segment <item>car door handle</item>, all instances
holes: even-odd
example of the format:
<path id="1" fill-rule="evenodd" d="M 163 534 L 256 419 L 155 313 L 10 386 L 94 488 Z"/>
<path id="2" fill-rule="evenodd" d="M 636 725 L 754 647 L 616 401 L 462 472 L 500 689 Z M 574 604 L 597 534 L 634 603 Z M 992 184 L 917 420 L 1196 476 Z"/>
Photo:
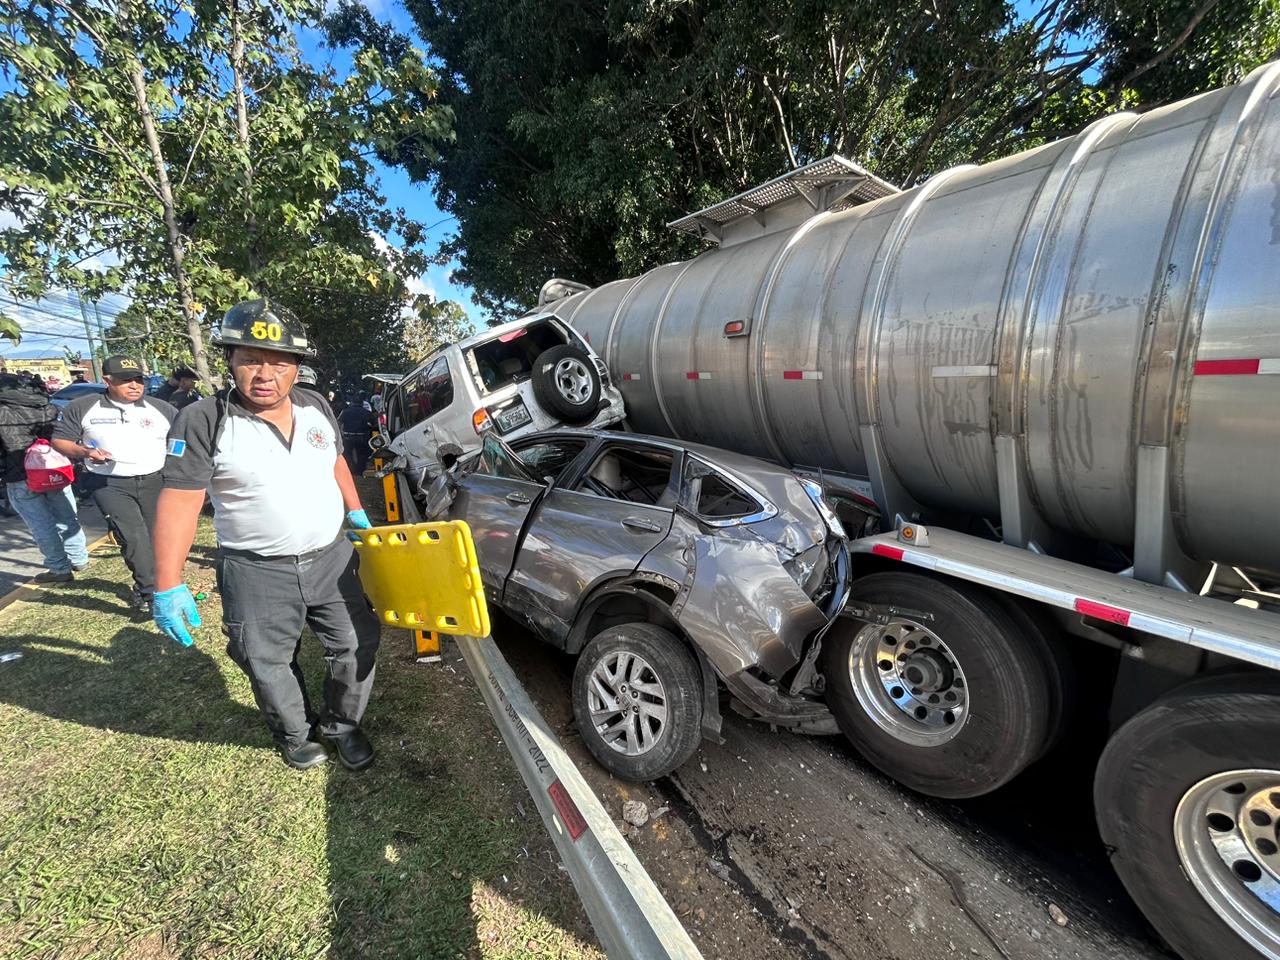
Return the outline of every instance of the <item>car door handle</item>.
<path id="1" fill-rule="evenodd" d="M 518 492 L 513 492 L 506 495 L 505 499 L 510 503 L 514 504 L 525 505 L 531 503 L 531 499 L 527 496 Z"/>
<path id="2" fill-rule="evenodd" d="M 633 530 L 647 532 L 660 532 L 661 526 L 645 518 L 639 517 L 628 517 L 621 520 L 622 525 Z"/>

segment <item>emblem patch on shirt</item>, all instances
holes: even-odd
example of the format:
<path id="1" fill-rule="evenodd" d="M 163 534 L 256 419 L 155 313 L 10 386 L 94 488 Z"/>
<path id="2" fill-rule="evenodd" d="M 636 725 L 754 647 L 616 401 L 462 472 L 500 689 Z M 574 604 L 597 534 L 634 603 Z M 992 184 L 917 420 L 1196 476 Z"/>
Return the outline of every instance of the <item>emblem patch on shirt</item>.
<path id="1" fill-rule="evenodd" d="M 140 418 L 138 422 L 139 426 L 144 429 L 150 429 L 154 424 L 154 420 L 149 417 L 143 416 L 145 417 Z"/>
<path id="2" fill-rule="evenodd" d="M 167 443 L 167 452 L 168 456 L 181 457 L 184 455 L 187 442 L 184 440 L 176 438 L 170 438 Z"/>
<path id="3" fill-rule="evenodd" d="M 330 439 L 326 432 L 318 427 L 313 427 L 306 434 L 307 441 L 314 447 L 318 449 L 327 449 L 330 445 Z"/>

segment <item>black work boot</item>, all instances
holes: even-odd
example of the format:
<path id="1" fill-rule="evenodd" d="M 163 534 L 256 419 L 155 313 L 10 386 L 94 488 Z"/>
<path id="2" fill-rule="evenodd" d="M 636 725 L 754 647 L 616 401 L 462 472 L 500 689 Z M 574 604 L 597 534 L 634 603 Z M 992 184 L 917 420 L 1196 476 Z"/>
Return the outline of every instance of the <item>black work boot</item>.
<path id="1" fill-rule="evenodd" d="M 349 770 L 356 771 L 368 766 L 374 760 L 374 750 L 369 738 L 357 727 L 345 733 L 323 737 L 336 747 L 340 762 Z"/>
<path id="2" fill-rule="evenodd" d="M 312 741 L 308 741 L 292 749 L 286 746 L 280 746 L 281 753 L 285 763 L 295 769 L 304 770 L 326 762 L 328 758 L 327 752 L 321 744 Z"/>

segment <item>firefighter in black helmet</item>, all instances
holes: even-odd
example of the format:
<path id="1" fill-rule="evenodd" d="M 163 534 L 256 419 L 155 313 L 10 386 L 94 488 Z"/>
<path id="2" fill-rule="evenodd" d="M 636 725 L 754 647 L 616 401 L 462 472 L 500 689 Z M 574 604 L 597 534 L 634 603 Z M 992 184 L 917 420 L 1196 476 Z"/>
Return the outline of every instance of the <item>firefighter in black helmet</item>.
<path id="1" fill-rule="evenodd" d="M 265 300 L 238 304 L 227 312 L 213 343 L 224 348 L 235 385 L 224 397 L 209 397 L 184 409 L 171 432 L 155 531 L 157 570 L 155 622 L 172 639 L 190 646 L 189 626 L 200 626 L 199 613 L 181 577 L 206 489 L 211 495 L 219 544 L 218 575 L 228 653 L 250 678 L 257 703 L 286 763 L 301 770 L 325 762 L 329 742 L 345 767 L 358 770 L 373 761 L 373 747 L 359 727 L 373 681 L 380 627 L 363 594 L 358 577 L 358 557 L 341 531 L 344 518 L 355 529 L 370 526 L 342 451 L 342 436 L 324 399 L 314 391 L 295 389 L 301 359 L 314 355 L 305 330 L 297 319 Z M 326 649 L 327 671 L 322 709 L 313 710 L 296 661 L 303 625 L 309 625 Z"/>

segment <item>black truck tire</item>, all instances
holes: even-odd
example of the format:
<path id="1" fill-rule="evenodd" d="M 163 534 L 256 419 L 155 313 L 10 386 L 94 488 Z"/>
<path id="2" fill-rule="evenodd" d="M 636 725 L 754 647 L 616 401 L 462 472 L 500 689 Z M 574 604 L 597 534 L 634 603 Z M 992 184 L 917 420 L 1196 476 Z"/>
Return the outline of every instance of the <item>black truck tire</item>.
<path id="1" fill-rule="evenodd" d="M 577 424 L 588 422 L 595 417 L 600 402 L 602 387 L 600 375 L 589 355 L 577 347 L 567 344 L 561 344 L 544 351 L 535 359 L 532 372 L 532 381 L 535 397 L 542 408 L 566 423 Z"/>
<path id="2" fill-rule="evenodd" d="M 1280 956 L 1280 912 L 1260 898 L 1280 888 L 1280 709 L 1280 682 L 1258 674 L 1200 679 L 1170 693 L 1130 719 L 1111 738 L 1100 759 L 1094 783 L 1095 814 L 1113 866 L 1135 902 L 1158 931 L 1185 960 L 1258 960 Z"/>
<path id="3" fill-rule="evenodd" d="M 601 765 L 615 775 L 629 781 L 651 781 L 673 772 L 693 755 L 701 740 L 702 681 L 700 669 L 690 650 L 666 629 L 638 621 L 605 629 L 586 645 L 577 662 L 572 685 L 572 702 L 577 725 L 585 744 Z M 623 714 L 609 706 L 609 701 L 632 712 Z M 660 706 L 663 716 L 660 723 L 655 715 Z"/>
<path id="4" fill-rule="evenodd" d="M 1038 631 L 1027 634 L 996 597 L 980 588 L 914 573 L 885 572 L 868 575 L 853 584 L 851 598 L 931 614 L 933 619 L 919 623 L 903 618 L 882 629 L 845 619 L 827 634 L 821 659 L 827 701 L 844 735 L 867 760 L 895 780 L 921 793 L 948 799 L 981 796 L 1005 784 L 1041 755 L 1049 739 L 1054 698 L 1048 653 L 1039 647 L 1043 639 Z"/>

